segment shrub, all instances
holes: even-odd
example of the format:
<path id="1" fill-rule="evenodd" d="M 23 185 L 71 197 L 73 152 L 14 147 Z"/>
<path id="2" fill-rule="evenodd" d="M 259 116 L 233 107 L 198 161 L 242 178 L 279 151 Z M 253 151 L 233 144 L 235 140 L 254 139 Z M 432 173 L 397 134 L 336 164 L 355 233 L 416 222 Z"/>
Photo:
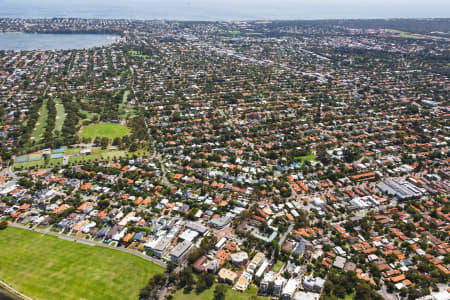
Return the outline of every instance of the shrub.
<path id="1" fill-rule="evenodd" d="M 3 230 L 7 228 L 8 226 L 8 222 L 5 220 L 4 220 L 0 222 L 0 230 Z"/>

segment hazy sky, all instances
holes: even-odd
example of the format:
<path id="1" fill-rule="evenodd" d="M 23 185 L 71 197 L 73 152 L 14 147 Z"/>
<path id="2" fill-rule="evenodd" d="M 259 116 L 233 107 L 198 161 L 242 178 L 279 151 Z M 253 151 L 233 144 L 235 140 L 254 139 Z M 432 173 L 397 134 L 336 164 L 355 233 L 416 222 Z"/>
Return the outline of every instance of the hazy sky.
<path id="1" fill-rule="evenodd" d="M 321 0 L 205 0 L 0 0 L 0 16 L 19 17 L 41 17 L 64 16 L 93 17 L 157 18 L 174 19 L 202 19 L 206 20 L 223 19 L 311 19 L 334 18 L 370 18 L 417 17 L 421 18 L 438 17 L 450 17 L 450 1 L 446 0 Z"/>

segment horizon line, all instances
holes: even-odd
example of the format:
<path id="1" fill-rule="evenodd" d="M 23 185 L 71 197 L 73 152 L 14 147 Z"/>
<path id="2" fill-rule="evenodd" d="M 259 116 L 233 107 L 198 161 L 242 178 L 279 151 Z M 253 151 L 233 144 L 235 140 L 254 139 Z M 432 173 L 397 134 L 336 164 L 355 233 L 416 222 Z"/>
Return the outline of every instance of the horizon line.
<path id="1" fill-rule="evenodd" d="M 238 21 L 243 22 L 268 21 L 347 21 L 383 20 L 385 21 L 390 20 L 450 20 L 450 17 L 372 17 L 368 18 L 360 17 L 326 18 L 314 18 L 310 19 L 304 18 L 263 18 L 247 19 L 243 18 L 231 19 L 225 18 L 207 19 L 165 18 L 144 18 L 132 17 L 128 18 L 120 17 L 114 17 L 94 16 L 90 17 L 68 16 L 36 17 L 21 17 L 1 16 L 0 14 L 0 19 L 17 19 L 28 20 L 43 19 L 41 20 L 50 19 L 73 19 L 88 20 L 92 19 L 97 20 L 120 20 L 143 21 L 173 21 L 206 22 L 234 22 Z"/>

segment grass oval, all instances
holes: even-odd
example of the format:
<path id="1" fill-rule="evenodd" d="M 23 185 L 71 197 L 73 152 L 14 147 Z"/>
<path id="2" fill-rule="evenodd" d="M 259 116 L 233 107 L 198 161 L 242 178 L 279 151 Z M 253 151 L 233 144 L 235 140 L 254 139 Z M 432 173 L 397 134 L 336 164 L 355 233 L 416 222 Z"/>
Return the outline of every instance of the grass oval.
<path id="1" fill-rule="evenodd" d="M 122 137 L 130 134 L 130 129 L 123 125 L 113 123 L 109 122 L 104 122 L 106 123 L 102 123 L 92 124 L 87 126 L 82 129 L 81 137 L 92 138 L 100 137 L 101 138 L 105 137 L 111 139 L 118 137 Z"/>

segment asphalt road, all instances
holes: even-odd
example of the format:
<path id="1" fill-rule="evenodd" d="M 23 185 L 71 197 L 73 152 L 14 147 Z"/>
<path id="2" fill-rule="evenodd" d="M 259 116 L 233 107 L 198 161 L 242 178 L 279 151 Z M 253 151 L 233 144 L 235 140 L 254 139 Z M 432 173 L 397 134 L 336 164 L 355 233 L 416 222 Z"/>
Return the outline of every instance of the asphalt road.
<path id="1" fill-rule="evenodd" d="M 11 166 L 10 166 L 6 167 L 6 168 L 2 170 L 1 174 L 4 176 L 9 177 L 14 180 L 18 179 L 18 178 L 13 171 L 12 172 Z"/>
<path id="2" fill-rule="evenodd" d="M 291 224 L 288 228 L 286 232 L 281 236 L 279 242 L 279 246 L 282 247 L 286 238 L 288 235 L 293 229 L 295 224 Z"/>
<path id="3" fill-rule="evenodd" d="M 387 292 L 387 289 L 384 283 L 382 283 L 382 286 L 380 291 L 379 292 L 384 299 L 389 300 L 398 300 L 398 298 L 395 294 L 391 294 Z"/>

